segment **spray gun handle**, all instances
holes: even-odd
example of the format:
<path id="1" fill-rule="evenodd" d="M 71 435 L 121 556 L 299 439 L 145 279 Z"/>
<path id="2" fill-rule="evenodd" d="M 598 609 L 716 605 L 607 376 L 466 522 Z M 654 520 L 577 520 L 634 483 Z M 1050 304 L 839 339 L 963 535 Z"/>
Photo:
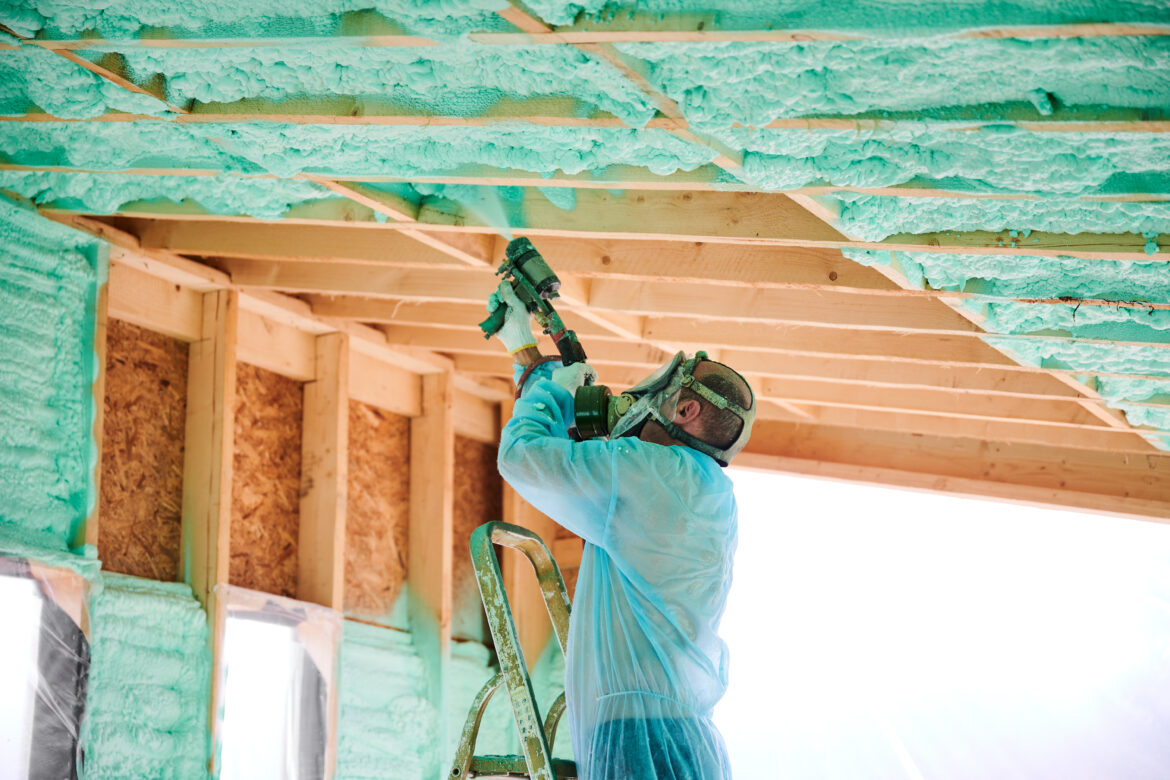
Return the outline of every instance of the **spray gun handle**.
<path id="1" fill-rule="evenodd" d="M 507 311 L 507 307 L 502 304 L 491 312 L 487 318 L 479 324 L 480 329 L 484 332 L 485 339 L 489 339 L 499 331 L 503 327 L 505 320 Z"/>

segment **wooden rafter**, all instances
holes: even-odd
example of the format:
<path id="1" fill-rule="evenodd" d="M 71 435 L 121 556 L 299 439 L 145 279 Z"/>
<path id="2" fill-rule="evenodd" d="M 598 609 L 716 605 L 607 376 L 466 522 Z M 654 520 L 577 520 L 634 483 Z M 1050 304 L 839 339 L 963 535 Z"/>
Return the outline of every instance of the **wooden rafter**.
<path id="1" fill-rule="evenodd" d="M 607 191 L 579 190 L 576 210 L 562 211 L 533 189 L 518 206 L 527 219 L 522 233 L 532 236 L 572 238 L 694 242 L 793 247 L 1082 258 L 1152 262 L 1170 257 L 1170 247 L 1159 247 L 1152 255 L 1147 249 L 1148 239 L 1140 234 L 1063 234 L 1034 232 L 1022 243 L 1008 231 L 943 232 L 894 235 L 882 241 L 852 241 L 804 209 L 786 195 L 738 192 L 696 194 L 651 192 L 617 194 Z M 380 223 L 371 208 L 339 198 L 294 206 L 282 220 L 281 224 L 344 228 L 348 230 L 424 230 L 429 233 L 460 233 L 495 235 L 509 226 L 485 224 L 479 217 L 448 202 L 422 204 L 416 223 Z M 271 224 L 271 220 L 210 214 L 195 204 L 136 203 L 118 211 L 115 216 L 195 221 L 205 223 Z M 42 207 L 47 214 L 84 214 L 74 209 Z"/>
<path id="2" fill-rule="evenodd" d="M 555 29 L 514 7 L 500 11 L 499 15 L 516 25 L 522 32 L 470 32 L 470 39 L 483 44 L 510 45 L 651 42 L 790 42 L 875 40 L 864 32 L 848 32 L 811 28 L 787 29 L 720 29 L 714 15 L 673 15 L 661 19 L 644 15 L 628 21 L 591 22 Z M 180 36 L 121 38 L 84 37 L 76 38 L 38 38 L 28 42 L 52 50 L 81 50 L 93 48 L 182 48 L 217 49 L 260 46 L 301 45 L 324 42 L 339 46 L 365 48 L 436 46 L 438 42 L 425 36 L 361 34 L 321 37 L 250 37 L 246 38 L 184 37 Z M 1009 38 L 1129 37 L 1170 35 L 1168 25 L 1127 22 L 1106 23 L 1075 23 L 1051 25 L 1005 25 L 945 33 L 938 37 L 961 39 L 968 38 L 1000 39 Z"/>

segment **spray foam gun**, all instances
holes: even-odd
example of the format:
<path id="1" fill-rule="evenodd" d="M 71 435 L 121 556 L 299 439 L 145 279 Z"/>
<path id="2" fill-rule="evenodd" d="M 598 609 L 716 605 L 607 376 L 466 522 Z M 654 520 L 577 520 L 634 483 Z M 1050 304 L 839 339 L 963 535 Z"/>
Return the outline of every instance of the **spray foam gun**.
<path id="1" fill-rule="evenodd" d="M 544 259 L 527 238 L 516 238 L 507 245 L 504 260 L 496 273 L 510 283 L 517 296 L 546 334 L 550 335 L 560 352 L 562 363 L 566 366 L 586 361 L 586 356 L 575 332 L 566 328 L 550 301 L 559 297 L 560 281 Z M 507 307 L 500 305 L 479 326 L 488 339 L 503 327 Z"/>

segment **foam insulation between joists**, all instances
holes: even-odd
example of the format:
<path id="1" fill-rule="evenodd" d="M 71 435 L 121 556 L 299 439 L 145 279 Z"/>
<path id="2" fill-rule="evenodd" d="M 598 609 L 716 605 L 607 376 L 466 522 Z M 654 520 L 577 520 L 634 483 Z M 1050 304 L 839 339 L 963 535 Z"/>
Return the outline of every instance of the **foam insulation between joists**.
<path id="1" fill-rule="evenodd" d="M 1015 104 L 1030 107 L 1032 115 L 1050 115 L 1059 107 L 1117 107 L 1164 110 L 1170 107 L 1170 41 L 1158 38 L 961 39 L 961 40 L 762 43 L 727 42 L 690 44 L 656 43 L 618 44 L 619 50 L 648 64 L 649 81 L 677 102 L 694 127 L 716 129 L 737 124 L 760 127 L 776 119 L 824 115 L 855 115 L 870 112 L 913 112 L 922 118 L 947 118 L 952 108 L 986 106 L 992 119 L 997 111 L 989 107 Z"/>
<path id="2" fill-rule="evenodd" d="M 992 333 L 1017 336 L 1009 339 L 987 336 L 985 341 L 1026 364 L 1052 369 L 1137 375 L 1133 377 L 1101 377 L 1094 380 L 1095 388 L 1110 405 L 1124 412 L 1132 425 L 1156 429 L 1170 438 L 1170 409 L 1155 409 L 1134 404 L 1165 402 L 1170 383 L 1141 377 L 1170 377 L 1170 311 L 1143 307 L 1141 303 L 1170 304 L 1170 264 L 1065 258 L 844 250 L 846 256 L 864 265 L 895 265 L 916 286 L 975 294 L 976 298 L 964 300 L 962 305 L 981 316 L 981 324 Z M 1045 300 L 1068 298 L 1068 303 L 1033 303 L 1006 301 L 1002 298 Z M 1127 306 L 1080 304 L 1077 299 L 1114 300 Z M 1112 344 L 1108 341 L 1136 342 L 1140 344 Z"/>
<path id="3" fill-rule="evenodd" d="M 731 147 L 745 151 L 744 167 L 749 183 L 767 190 L 781 190 L 821 183 L 854 187 L 887 187 L 918 180 L 938 186 L 985 193 L 1008 192 L 1065 195 L 1123 191 L 1170 192 L 1170 139 L 1164 134 L 1139 132 L 1095 133 L 1035 132 L 1006 125 L 975 126 L 969 123 L 902 122 L 889 129 L 809 130 L 758 130 L 738 129 L 716 132 L 714 136 Z"/>
<path id="4" fill-rule="evenodd" d="M 839 223 L 842 230 L 848 234 L 867 241 L 879 241 L 891 235 L 903 233 L 918 234 L 947 231 L 1014 231 L 1005 240 L 1005 245 L 1025 247 L 1040 240 L 1029 235 L 1033 231 L 1067 234 L 1095 233 L 1100 234 L 1138 233 L 1148 237 L 1147 253 L 1154 254 L 1158 249 L 1155 237 L 1160 233 L 1170 233 L 1170 202 L 1094 202 L 1063 199 L 1023 200 L 967 199 L 911 197 L 885 197 L 842 193 L 833 197 L 841 204 Z"/>
<path id="5" fill-rule="evenodd" d="M 147 81 L 157 73 L 165 76 L 168 99 L 173 103 L 228 103 L 255 98 L 277 102 L 292 98 L 342 96 L 364 102 L 440 116 L 476 116 L 487 112 L 502 99 L 574 98 L 581 115 L 608 111 L 632 126 L 643 126 L 656 112 L 649 100 L 609 64 L 575 48 L 555 45 L 531 46 L 485 46 L 458 44 L 443 47 L 362 49 L 323 44 L 308 46 L 221 49 L 214 58 L 197 49 L 126 49 L 122 54 L 134 81 Z M 80 52 L 84 56 L 97 60 L 99 52 Z"/>
<path id="6" fill-rule="evenodd" d="M 35 46 L 23 46 L 18 49 L 0 51 L 0 115 L 16 116 L 37 109 L 62 118 L 89 118 L 113 111 L 152 115 L 162 114 L 170 110 L 165 104 L 156 98 L 127 90 L 106 80 L 57 54 Z"/>
<path id="7" fill-rule="evenodd" d="M 109 171 L 153 167 L 272 173 L 285 178 L 304 171 L 328 174 L 377 175 L 406 177 L 457 171 L 466 166 L 488 166 L 551 175 L 559 171 L 572 174 L 614 165 L 638 165 L 660 175 L 697 168 L 715 157 L 713 150 L 693 146 L 661 130 L 549 127 L 515 123 L 474 128 L 305 125 L 274 123 L 237 123 L 171 124 L 154 121 L 90 124 L 43 122 L 34 123 L 0 122 L 0 148 L 11 162 L 35 166 L 56 165 Z"/>
<path id="8" fill-rule="evenodd" d="M 912 0 L 856 0 L 847 4 L 803 1 L 777 2 L 771 0 L 570 0 L 527 0 L 525 4 L 551 25 L 579 24 L 586 29 L 595 29 L 611 23 L 630 21 L 649 27 L 668 19 L 681 18 L 693 25 L 702 19 L 706 30 L 759 30 L 778 29 L 854 31 L 891 38 L 932 35 L 976 26 L 1062 24 L 1092 21 L 1170 22 L 1170 12 L 1161 0 L 1077 0 L 1054 3 L 1049 0 L 1003 0 L 993 3 L 975 1 L 947 2 Z"/>
<path id="9" fill-rule="evenodd" d="M 56 0 L 5 0 L 0 6 L 0 22 L 24 36 L 40 33 L 49 37 L 76 37 L 90 31 L 107 38 L 133 38 L 149 28 L 162 28 L 173 34 L 206 37 L 309 36 L 320 37 L 347 33 L 352 24 L 358 33 L 370 31 L 366 24 L 387 33 L 386 25 L 395 25 L 397 32 L 443 37 L 457 36 L 473 30 L 514 30 L 494 12 L 506 6 L 505 0 L 252 0 L 246 3 L 235 0 L 203 0 L 197 3 L 177 4 L 168 0 L 80 0 L 62 3 Z M 381 19 L 373 20 L 362 17 L 363 12 L 376 12 Z"/>

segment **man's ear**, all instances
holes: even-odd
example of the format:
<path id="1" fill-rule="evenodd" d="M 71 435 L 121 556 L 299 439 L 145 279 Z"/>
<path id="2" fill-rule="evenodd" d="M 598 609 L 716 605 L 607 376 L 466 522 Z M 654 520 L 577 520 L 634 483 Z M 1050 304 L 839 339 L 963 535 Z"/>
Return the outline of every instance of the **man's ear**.
<path id="1" fill-rule="evenodd" d="M 691 399 L 677 403 L 674 422 L 681 425 L 685 425 L 694 421 L 700 416 L 702 409 L 701 405 L 697 400 Z"/>

